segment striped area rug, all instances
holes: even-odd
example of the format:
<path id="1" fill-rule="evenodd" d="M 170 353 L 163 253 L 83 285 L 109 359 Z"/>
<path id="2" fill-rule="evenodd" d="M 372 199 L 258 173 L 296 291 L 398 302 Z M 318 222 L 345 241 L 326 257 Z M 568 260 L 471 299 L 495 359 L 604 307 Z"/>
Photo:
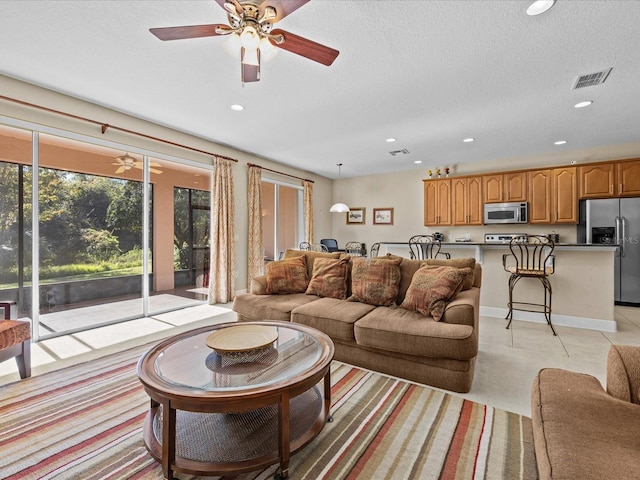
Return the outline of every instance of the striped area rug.
<path id="1" fill-rule="evenodd" d="M 472 402 L 436 390 L 334 362 L 332 366 L 332 412 L 334 419 L 310 445 L 292 457 L 290 475 L 291 479 L 537 479 L 530 418 Z M 0 479 L 162 479 L 161 468 L 147 453 L 142 440 L 142 423 L 150 402 L 136 376 L 136 361 L 147 347 L 140 347 L 128 351 L 0 387 Z M 243 480 L 272 478 L 276 466 L 236 477 Z M 180 480 L 203 478 L 177 474 Z"/>

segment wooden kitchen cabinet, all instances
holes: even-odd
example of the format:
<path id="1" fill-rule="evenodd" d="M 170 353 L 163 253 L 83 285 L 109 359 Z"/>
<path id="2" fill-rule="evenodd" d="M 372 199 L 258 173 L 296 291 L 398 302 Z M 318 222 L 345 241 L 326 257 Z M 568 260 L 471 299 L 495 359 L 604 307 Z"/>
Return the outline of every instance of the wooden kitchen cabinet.
<path id="1" fill-rule="evenodd" d="M 484 203 L 500 203 L 504 202 L 504 191 L 503 174 L 494 174 L 490 175 L 483 175 L 483 181 Z"/>
<path id="2" fill-rule="evenodd" d="M 424 180 L 424 226 L 430 226 L 451 225 L 451 181 L 448 179 L 440 180 Z"/>
<path id="3" fill-rule="evenodd" d="M 503 174 L 504 180 L 504 202 L 526 202 L 528 198 L 527 193 L 527 172 L 512 172 Z"/>
<path id="4" fill-rule="evenodd" d="M 544 169 L 542 170 L 532 170 L 527 172 L 529 211 L 529 223 L 551 223 L 551 169 Z"/>
<path id="5" fill-rule="evenodd" d="M 513 172 L 497 174 L 483 175 L 483 195 L 484 203 L 521 202 L 527 202 L 527 172 L 522 171 L 520 172 Z"/>
<path id="6" fill-rule="evenodd" d="M 579 167 L 578 171 L 579 179 L 579 195 L 581 199 L 596 198 L 605 198 L 615 196 L 615 177 L 616 169 L 614 163 L 604 163 L 600 164 L 583 165 Z"/>
<path id="7" fill-rule="evenodd" d="M 482 181 L 480 177 L 461 177 L 459 178 L 454 178 L 451 183 L 452 225 L 483 225 Z"/>
<path id="8" fill-rule="evenodd" d="M 552 198 L 551 223 L 578 223 L 578 176 L 576 167 L 564 167 L 551 170 L 551 179 L 552 183 L 551 194 Z"/>
<path id="9" fill-rule="evenodd" d="M 617 193 L 620 196 L 640 196 L 640 160 L 636 161 L 622 162 L 617 163 L 617 168 L 616 168 L 618 188 Z"/>

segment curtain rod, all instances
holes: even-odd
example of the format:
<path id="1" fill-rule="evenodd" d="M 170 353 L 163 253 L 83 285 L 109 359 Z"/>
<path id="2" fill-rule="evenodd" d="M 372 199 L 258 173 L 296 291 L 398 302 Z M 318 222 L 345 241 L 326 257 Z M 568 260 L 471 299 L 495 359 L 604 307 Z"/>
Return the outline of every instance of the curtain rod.
<path id="1" fill-rule="evenodd" d="M 84 117 L 57 110 L 8 97 L 0 95 L 0 100 L 3 100 L 11 102 L 64 116 L 101 126 L 101 131 L 104 135 L 109 128 L 155 141 L 167 144 L 181 148 L 237 162 L 238 160 L 222 155 L 213 153 L 153 136 L 116 126 L 94 120 Z"/>
<path id="2" fill-rule="evenodd" d="M 256 164 L 251 163 L 247 163 L 248 166 L 258 167 L 264 170 L 278 174 L 290 177 L 304 181 L 307 181 L 311 183 L 315 183 L 313 180 L 307 179 L 293 175 L 281 172 L 264 167 L 261 166 Z"/>

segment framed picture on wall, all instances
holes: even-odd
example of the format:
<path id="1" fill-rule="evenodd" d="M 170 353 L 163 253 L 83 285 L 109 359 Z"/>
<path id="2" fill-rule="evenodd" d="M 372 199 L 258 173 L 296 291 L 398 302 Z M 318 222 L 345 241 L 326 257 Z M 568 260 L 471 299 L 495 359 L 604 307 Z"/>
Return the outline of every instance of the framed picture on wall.
<path id="1" fill-rule="evenodd" d="M 394 208 L 373 208 L 373 225 L 393 225 L 393 220 Z"/>
<path id="2" fill-rule="evenodd" d="M 359 207 L 350 207 L 350 211 L 346 213 L 346 224 L 365 224 L 365 208 Z"/>

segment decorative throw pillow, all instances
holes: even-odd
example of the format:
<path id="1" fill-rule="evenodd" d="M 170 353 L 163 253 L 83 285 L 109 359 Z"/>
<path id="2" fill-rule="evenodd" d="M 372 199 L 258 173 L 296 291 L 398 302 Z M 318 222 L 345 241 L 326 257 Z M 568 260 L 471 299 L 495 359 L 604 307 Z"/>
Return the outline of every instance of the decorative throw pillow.
<path id="1" fill-rule="evenodd" d="M 471 268 L 470 272 L 465 279 L 462 286 L 461 291 L 467 290 L 473 287 L 475 276 L 475 266 L 476 262 L 475 258 L 470 257 L 470 258 L 439 259 L 429 259 L 425 260 L 425 265 L 446 266 L 460 268 Z"/>
<path id="2" fill-rule="evenodd" d="M 313 266 L 315 259 L 320 258 L 332 258 L 337 259 L 341 256 L 341 252 L 333 252 L 329 253 L 327 252 L 305 251 L 298 250 L 292 249 L 286 249 L 283 258 L 287 259 L 300 256 L 304 256 L 306 258 L 307 270 L 307 274 L 308 278 L 311 278 L 313 271 Z"/>
<path id="3" fill-rule="evenodd" d="M 362 258 L 353 258 L 352 262 L 351 281 L 351 286 L 352 294 L 349 300 L 379 306 L 389 306 L 394 304 L 397 296 L 400 282 L 400 266 L 401 258 L 389 258 L 382 257 L 369 260 Z"/>
<path id="4" fill-rule="evenodd" d="M 313 274 L 305 293 L 322 297 L 329 297 L 339 299 L 346 299 L 348 266 L 350 257 L 349 256 L 339 259 L 316 258 L 313 267 Z"/>
<path id="5" fill-rule="evenodd" d="M 308 283 L 308 279 L 306 261 L 306 257 L 302 256 L 267 263 L 266 268 L 266 279 L 267 285 L 266 292 L 269 294 L 278 294 L 301 293 L 305 293 Z"/>
<path id="6" fill-rule="evenodd" d="M 416 311 L 426 316 L 431 315 L 437 322 L 442 318 L 446 306 L 459 292 L 467 275 L 473 270 L 469 268 L 459 268 L 443 266 L 427 266 L 418 269 L 413 277 L 401 307 L 409 310 Z"/>

